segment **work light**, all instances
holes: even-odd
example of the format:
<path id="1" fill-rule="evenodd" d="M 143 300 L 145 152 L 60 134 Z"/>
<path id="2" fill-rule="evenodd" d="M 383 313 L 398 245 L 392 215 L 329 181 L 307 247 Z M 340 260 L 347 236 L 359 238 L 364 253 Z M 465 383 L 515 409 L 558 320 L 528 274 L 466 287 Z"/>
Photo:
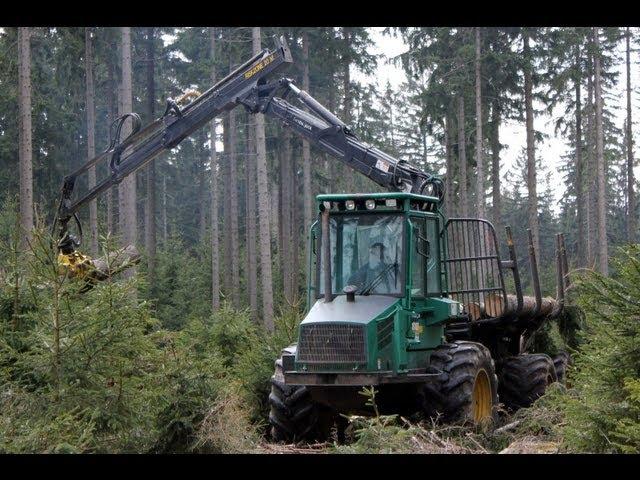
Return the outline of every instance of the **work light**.
<path id="1" fill-rule="evenodd" d="M 347 210 L 354 210 L 355 208 L 355 201 L 351 200 L 347 200 L 346 202 L 345 200 L 345 206 Z"/>
<path id="2" fill-rule="evenodd" d="M 372 199 L 368 199 L 367 201 L 366 199 L 365 205 L 366 209 L 371 210 L 375 209 L 376 205 L 375 202 L 376 201 Z"/>

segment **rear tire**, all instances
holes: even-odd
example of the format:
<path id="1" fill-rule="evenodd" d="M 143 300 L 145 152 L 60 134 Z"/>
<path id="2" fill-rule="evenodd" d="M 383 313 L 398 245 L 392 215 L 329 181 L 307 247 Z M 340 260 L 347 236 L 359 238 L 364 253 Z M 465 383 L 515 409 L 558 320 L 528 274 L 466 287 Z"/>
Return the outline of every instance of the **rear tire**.
<path id="1" fill-rule="evenodd" d="M 449 423 L 463 422 L 475 424 L 480 424 L 495 418 L 496 407 L 498 403 L 498 383 L 495 371 L 494 362 L 489 351 L 483 344 L 467 341 L 457 341 L 441 345 L 431 354 L 430 365 L 445 373 L 440 381 L 426 383 L 421 390 L 420 399 L 422 409 L 426 416 L 433 419 L 439 418 L 443 421 Z"/>
<path id="2" fill-rule="evenodd" d="M 545 354 L 523 354 L 517 356 L 509 357 L 502 361 L 499 370 L 499 393 L 502 401 L 508 409 L 513 411 L 522 408 L 528 408 L 540 397 L 544 394 L 548 385 L 557 381 L 556 369 L 551 358 Z"/>
<path id="3" fill-rule="evenodd" d="M 318 405 L 314 403 L 307 387 L 303 386 L 297 386 L 285 385 L 283 371 L 282 359 L 278 358 L 275 363 L 275 372 L 271 379 L 272 386 L 269 401 L 270 406 L 269 421 L 271 425 L 271 436 L 274 441 L 282 443 L 293 443 L 325 440 L 329 433 L 329 428 L 321 428 L 323 425 L 327 427 L 326 413 L 321 411 Z"/>

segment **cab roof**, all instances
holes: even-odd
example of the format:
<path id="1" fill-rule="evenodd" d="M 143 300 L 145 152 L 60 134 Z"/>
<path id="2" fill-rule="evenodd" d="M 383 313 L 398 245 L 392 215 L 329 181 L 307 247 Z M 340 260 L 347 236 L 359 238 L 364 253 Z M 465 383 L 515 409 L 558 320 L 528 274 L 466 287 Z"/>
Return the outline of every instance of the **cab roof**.
<path id="1" fill-rule="evenodd" d="M 316 201 L 320 202 L 327 201 L 361 200 L 362 199 L 410 199 L 435 203 L 439 203 L 439 199 L 437 197 L 421 195 L 411 193 L 399 192 L 379 192 L 375 193 L 356 193 L 334 194 L 321 194 L 316 196 Z"/>

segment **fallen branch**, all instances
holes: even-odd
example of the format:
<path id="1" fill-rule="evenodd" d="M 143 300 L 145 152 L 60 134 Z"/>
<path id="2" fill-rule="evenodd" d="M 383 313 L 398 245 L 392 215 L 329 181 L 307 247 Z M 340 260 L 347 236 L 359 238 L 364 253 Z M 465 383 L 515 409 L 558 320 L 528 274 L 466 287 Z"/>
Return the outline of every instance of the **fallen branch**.
<path id="1" fill-rule="evenodd" d="M 512 430 L 522 423 L 522 420 L 517 420 L 513 422 L 512 422 L 501 427 L 495 430 L 494 433 L 499 434 L 507 432 Z"/>

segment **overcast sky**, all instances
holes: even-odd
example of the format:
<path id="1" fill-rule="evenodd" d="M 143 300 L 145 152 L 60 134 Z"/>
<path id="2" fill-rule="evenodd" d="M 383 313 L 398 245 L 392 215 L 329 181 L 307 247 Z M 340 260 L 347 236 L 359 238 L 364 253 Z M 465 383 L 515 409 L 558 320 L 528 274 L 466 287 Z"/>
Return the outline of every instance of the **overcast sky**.
<path id="1" fill-rule="evenodd" d="M 556 171 L 561 162 L 561 157 L 568 149 L 564 139 L 554 134 L 553 129 L 554 117 L 547 115 L 539 115 L 534 118 L 534 128 L 548 135 L 548 139 L 541 143 L 536 143 L 536 157 L 540 159 L 544 170 L 551 172 L 551 184 L 554 190 L 555 198 L 551 203 L 555 213 L 559 212 L 559 201 L 565 190 L 565 186 L 561 174 Z M 381 88 L 388 80 L 393 87 L 398 87 L 406 78 L 404 72 L 400 68 L 387 64 L 386 59 L 391 58 L 407 51 L 408 47 L 401 39 L 382 34 L 383 27 L 371 28 L 374 45 L 370 50 L 371 53 L 381 54 L 385 57 L 379 61 L 376 76 L 368 77 L 354 71 L 355 78 L 365 83 L 377 83 Z M 501 125 L 500 134 L 501 143 L 506 146 L 501 153 L 502 175 L 515 164 L 516 160 L 526 145 L 526 132 L 524 123 L 510 122 Z M 624 63 L 620 63 L 619 67 L 620 75 L 618 87 L 612 97 L 618 101 L 612 106 L 617 109 L 617 119 L 616 124 L 621 128 L 624 122 L 626 103 L 626 75 Z M 632 88 L 636 91 L 636 86 L 640 85 L 640 72 L 636 65 L 636 53 L 632 51 Z M 546 172 L 538 175 L 538 193 L 544 192 L 544 176 Z M 621 60 L 624 60 L 624 44 L 620 43 L 619 48 Z M 635 91 L 633 99 L 634 114 L 638 111 Z M 640 167 L 636 167 L 636 178 L 639 178 Z M 634 137 L 637 138 L 637 132 L 634 130 Z M 540 104 L 535 108 L 541 108 Z M 561 112 L 562 108 L 556 111 Z"/>

